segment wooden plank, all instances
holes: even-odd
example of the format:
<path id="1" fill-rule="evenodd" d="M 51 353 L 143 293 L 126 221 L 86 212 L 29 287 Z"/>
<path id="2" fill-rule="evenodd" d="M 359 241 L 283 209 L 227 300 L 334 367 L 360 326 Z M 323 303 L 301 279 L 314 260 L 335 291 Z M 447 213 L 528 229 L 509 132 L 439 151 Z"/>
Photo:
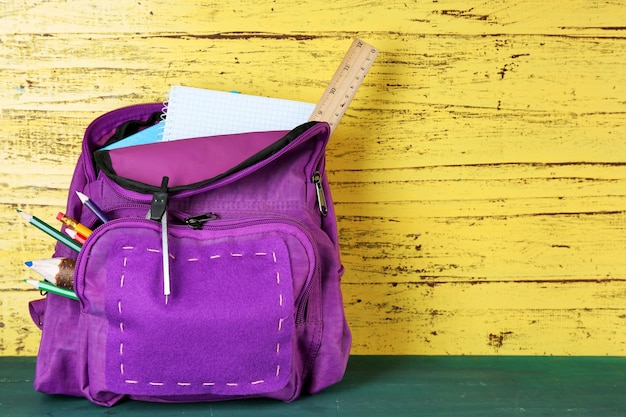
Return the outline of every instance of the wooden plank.
<path id="1" fill-rule="evenodd" d="M 524 33 L 577 36 L 613 36 L 623 29 L 623 2 L 582 2 L 575 0 L 561 0 L 548 3 L 538 0 L 532 0 L 472 3 L 465 0 L 432 1 L 428 2 L 414 1 L 380 4 L 359 0 L 330 4 L 307 0 L 285 2 L 263 1 L 254 4 L 240 3 L 224 6 L 216 4 L 199 4 L 190 0 L 179 1 L 174 9 L 167 0 L 146 0 L 125 4 L 103 3 L 97 0 L 69 0 L 62 8 L 55 4 L 38 0 L 6 1 L 1 6 L 0 17 L 3 21 L 0 33 L 32 32 L 43 33 L 93 33 L 123 33 L 165 32 L 189 34 L 200 33 L 252 31 L 290 33 L 303 33 L 307 36 L 323 36 L 330 31 L 343 30 L 346 34 L 362 31 L 412 33 L 470 33 L 474 34 L 495 33 Z"/>
<path id="2" fill-rule="evenodd" d="M 500 221 L 474 220 L 444 222 L 412 221 L 385 224 L 385 220 L 368 222 L 340 223 L 340 232 L 346 243 L 342 246 L 343 262 L 347 270 L 344 282 L 354 283 L 435 282 L 517 282 L 540 283 L 546 281 L 583 281 L 624 280 L 623 269 L 626 261 L 604 246 L 608 240 L 618 244 L 622 238 L 621 231 L 610 227 L 616 216 L 590 216 L 552 217 L 539 217 L 532 223 L 526 217 Z M 423 237 L 415 238 L 423 232 Z"/>
<path id="3" fill-rule="evenodd" d="M 623 358 L 555 357 L 535 357 L 401 356 L 352 356 L 349 361 L 348 370 L 343 381 L 314 396 L 306 395 L 291 403 L 260 399 L 212 403 L 178 404 L 164 404 L 127 401 L 110 408 L 101 407 L 88 403 L 86 399 L 47 395 L 35 392 L 32 387 L 34 358 L 0 357 L 0 369 L 4 370 L 5 377 L 0 380 L 0 411 L 5 415 L 44 415 L 69 417 L 76 416 L 85 417 L 118 415 L 131 416 L 149 416 L 163 414 L 192 416 L 323 416 L 405 416 L 426 415 L 435 417 L 456 415 L 485 417 L 522 414 L 526 416 L 559 416 L 574 415 L 584 417 L 622 416 L 626 411 L 623 396 L 623 377 L 626 365 Z"/>
<path id="4" fill-rule="evenodd" d="M 271 1 L 211 7 L 184 0 L 174 8 L 165 0 L 144 0 L 130 4 L 83 0 L 55 3 L 27 0 L 0 4 L 0 223 L 6 227 L 0 249 L 5 268 L 0 274 L 0 355 L 36 354 L 38 333 L 27 314 L 26 301 L 37 294 L 26 290 L 18 280 L 31 277 L 22 261 L 50 256 L 53 241 L 35 234 L 14 214 L 17 207 L 50 220 L 62 208 L 85 126 L 101 113 L 128 104 L 161 101 L 172 83 L 316 102 L 354 36 L 361 37 L 382 50 L 332 139 L 328 154 L 328 169 L 339 220 L 347 310 L 355 335 L 355 353 L 624 354 L 624 338 L 615 333 L 622 324 L 622 283 L 626 278 L 626 140 L 626 82 L 623 21 L 624 2 L 542 2 L 535 0 L 471 3 L 466 0 L 369 4 L 358 0 L 329 6 L 301 0 L 282 4 Z M 561 300 L 552 307 L 536 300 Z"/>
<path id="5" fill-rule="evenodd" d="M 432 283 L 344 284 L 345 302 L 355 341 L 353 352 L 361 355 L 379 349 L 390 354 L 409 354 L 494 355 L 625 355 L 626 345 L 621 330 L 625 324 L 626 312 L 622 301 L 626 290 L 626 281 L 541 282 L 541 283 L 521 282 L 458 283 Z"/>

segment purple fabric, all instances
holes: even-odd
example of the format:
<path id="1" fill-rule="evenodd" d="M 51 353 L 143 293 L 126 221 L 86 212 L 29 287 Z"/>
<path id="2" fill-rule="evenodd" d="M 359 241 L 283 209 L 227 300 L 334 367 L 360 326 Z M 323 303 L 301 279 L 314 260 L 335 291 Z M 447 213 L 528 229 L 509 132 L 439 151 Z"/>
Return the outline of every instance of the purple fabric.
<path id="1" fill-rule="evenodd" d="M 90 395 L 97 401 L 103 401 L 114 392 L 138 396 L 185 396 L 201 394 L 216 396 L 258 395 L 283 391 L 272 396 L 286 400 L 294 398 L 295 382 L 302 379 L 303 367 L 293 364 L 300 360 L 293 352 L 296 336 L 295 321 L 308 297 L 294 297 L 308 293 L 308 288 L 320 282 L 314 266 L 315 250 L 308 235 L 294 222 L 269 218 L 251 222 L 228 221 L 207 230 L 197 231 L 174 226 L 169 241 L 172 293 L 166 301 L 163 295 L 161 241 L 157 223 L 146 220 L 117 221 L 97 230 L 82 250 L 78 265 L 76 287 L 89 323 L 88 348 Z"/>
<path id="2" fill-rule="evenodd" d="M 36 372 L 34 384 L 35 388 L 41 391 L 53 394 L 63 394 L 75 396 L 82 395 L 80 384 L 82 373 L 82 363 L 77 359 L 77 354 L 81 340 L 79 336 L 79 324 L 80 313 L 76 301 L 49 293 L 46 298 L 46 310 L 41 342 L 36 367 Z M 51 313 L 56 319 L 50 319 Z"/>
<path id="3" fill-rule="evenodd" d="M 271 131 L 245 135 L 237 134 L 179 140 L 116 149 L 108 152 L 115 172 L 119 176 L 155 186 L 159 186 L 163 176 L 169 176 L 169 187 L 176 187 L 195 183 L 218 176 L 244 161 L 284 136 L 288 132 L 282 131 Z"/>
<path id="4" fill-rule="evenodd" d="M 41 331 L 43 328 L 44 318 L 46 306 L 46 299 L 32 300 L 29 304 L 29 310 L 31 318 L 36 325 Z"/>
<path id="5" fill-rule="evenodd" d="M 262 396 L 291 402 L 303 392 L 317 392 L 343 378 L 352 338 L 343 311 L 340 282 L 343 271 L 339 256 L 337 227 L 325 169 L 324 153 L 330 129 L 326 123 L 314 124 L 283 148 L 248 168 L 201 187 L 170 194 L 168 202 L 170 265 L 172 293 L 164 304 L 160 223 L 144 219 L 152 196 L 123 188 L 94 167 L 91 153 L 103 145 L 121 122 L 149 116 L 157 105 L 146 105 L 117 110 L 97 119 L 88 127 L 68 196 L 67 214 L 95 229 L 78 256 L 74 283 L 80 302 L 48 294 L 46 301 L 31 304 L 33 321 L 44 319 L 34 387 L 42 392 L 83 396 L 98 404 L 111 406 L 124 397 L 150 401 L 208 401 Z M 159 186 L 161 175 L 172 175 L 173 186 L 201 181 L 222 172 L 279 139 L 284 132 L 256 132 L 220 138 L 200 138 L 121 151 L 111 157 L 117 172 Z M 100 227 L 94 215 L 82 206 L 74 191 L 84 192 L 114 220 Z M 321 172 L 329 213 L 325 218 L 319 214 L 312 174 Z M 205 224 L 203 230 L 193 230 L 183 223 L 184 218 L 210 212 L 216 213 L 218 219 Z M 168 168 L 164 162 L 175 154 L 192 162 Z M 56 256 L 72 256 L 68 249 L 58 244 Z M 226 144 L 229 151 L 210 153 Z M 148 171 L 138 160 L 150 161 Z M 191 150 L 186 144 L 200 144 Z M 146 154 L 133 154 L 143 148 Z"/>
<path id="6" fill-rule="evenodd" d="M 138 395 L 183 395 L 206 393 L 222 395 L 247 395 L 275 391 L 285 386 L 289 380 L 294 322 L 294 305 L 288 252 L 285 243 L 278 237 L 257 235 L 251 239 L 224 240 L 208 246 L 205 241 L 198 246 L 193 238 L 170 241 L 172 293 L 166 301 L 162 291 L 162 261 L 159 235 L 155 232 L 152 236 L 135 238 L 130 230 L 122 229 L 124 233 L 112 232 L 99 240 L 113 240 L 108 256 L 106 276 L 98 275 L 106 279 L 104 305 L 90 306 L 93 315 L 103 306 L 106 323 L 106 342 L 96 337 L 91 349 L 106 351 L 105 369 L 106 387 L 112 391 Z M 106 242 L 99 242 L 93 251 Z"/>

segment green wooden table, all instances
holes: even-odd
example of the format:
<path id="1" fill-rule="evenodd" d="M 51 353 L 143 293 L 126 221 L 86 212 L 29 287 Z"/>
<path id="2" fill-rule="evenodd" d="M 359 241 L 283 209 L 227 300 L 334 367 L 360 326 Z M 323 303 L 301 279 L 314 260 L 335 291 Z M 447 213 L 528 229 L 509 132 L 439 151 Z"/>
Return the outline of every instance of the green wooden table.
<path id="1" fill-rule="evenodd" d="M 626 358 L 604 357 L 508 357 L 444 356 L 352 356 L 344 381 L 315 396 L 305 396 L 291 404 L 261 399 L 220 403 L 172 404 L 158 404 L 127 401 L 110 408 L 97 407 L 84 399 L 45 395 L 34 391 L 32 387 L 35 357 L 0 357 L 0 417 L 40 416 L 58 417 L 121 416 L 274 416 L 356 416 L 363 417 L 386 416 L 392 417 L 409 416 L 484 417 L 499 416 L 626 416 Z"/>

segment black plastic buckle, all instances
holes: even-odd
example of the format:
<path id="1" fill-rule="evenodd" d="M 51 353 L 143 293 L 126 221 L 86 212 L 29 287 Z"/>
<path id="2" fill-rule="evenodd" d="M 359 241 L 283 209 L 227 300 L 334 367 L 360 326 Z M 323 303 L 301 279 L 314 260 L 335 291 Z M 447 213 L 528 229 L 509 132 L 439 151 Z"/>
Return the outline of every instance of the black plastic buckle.
<path id="1" fill-rule="evenodd" d="M 168 196 L 167 191 L 167 187 L 169 179 L 167 176 L 163 176 L 160 190 L 154 193 L 150 208 L 150 219 L 156 221 L 161 221 L 162 218 L 166 210 Z"/>

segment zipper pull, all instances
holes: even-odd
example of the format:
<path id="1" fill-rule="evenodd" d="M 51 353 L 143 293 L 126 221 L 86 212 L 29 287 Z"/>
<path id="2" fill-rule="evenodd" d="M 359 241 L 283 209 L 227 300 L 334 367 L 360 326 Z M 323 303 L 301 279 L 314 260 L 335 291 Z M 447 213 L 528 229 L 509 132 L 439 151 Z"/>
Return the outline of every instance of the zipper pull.
<path id="1" fill-rule="evenodd" d="M 166 305 L 171 292 L 170 283 L 169 258 L 168 232 L 167 211 L 167 200 L 168 198 L 167 189 L 169 178 L 164 175 L 159 191 L 155 192 L 152 200 L 150 210 L 148 214 L 150 219 L 156 221 L 160 221 L 161 225 L 162 258 L 163 266 L 163 286 Z"/>
<path id="2" fill-rule="evenodd" d="M 166 212 L 167 200 L 168 199 L 167 188 L 169 179 L 166 175 L 162 178 L 162 182 L 159 191 L 155 192 L 152 199 L 150 209 L 148 213 L 147 218 L 156 221 L 160 221 Z"/>
<path id="3" fill-rule="evenodd" d="M 218 214 L 211 212 L 207 213 L 190 217 L 183 221 L 194 230 L 201 230 L 206 222 L 216 220 L 219 218 Z"/>
<path id="4" fill-rule="evenodd" d="M 322 183 L 322 178 L 320 172 L 316 171 L 312 177 L 311 182 L 315 184 L 318 204 L 320 212 L 324 217 L 328 214 L 328 210 L 326 200 Z"/>

